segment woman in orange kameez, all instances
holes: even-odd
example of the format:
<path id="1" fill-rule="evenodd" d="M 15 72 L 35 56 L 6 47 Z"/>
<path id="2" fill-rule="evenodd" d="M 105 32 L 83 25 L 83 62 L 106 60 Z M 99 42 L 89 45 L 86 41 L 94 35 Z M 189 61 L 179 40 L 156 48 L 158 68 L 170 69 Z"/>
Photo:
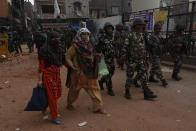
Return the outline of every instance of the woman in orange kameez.
<path id="1" fill-rule="evenodd" d="M 62 89 L 61 86 L 60 72 L 60 68 L 65 62 L 65 56 L 63 51 L 59 46 L 59 38 L 60 40 L 58 33 L 54 32 L 48 34 L 48 40 L 47 44 L 43 45 L 39 53 L 39 80 L 38 85 L 42 85 L 46 90 L 48 98 L 48 102 L 50 110 L 50 113 L 52 118 L 52 122 L 56 124 L 63 124 L 63 121 L 58 117 L 57 108 L 57 100 L 60 98 Z"/>

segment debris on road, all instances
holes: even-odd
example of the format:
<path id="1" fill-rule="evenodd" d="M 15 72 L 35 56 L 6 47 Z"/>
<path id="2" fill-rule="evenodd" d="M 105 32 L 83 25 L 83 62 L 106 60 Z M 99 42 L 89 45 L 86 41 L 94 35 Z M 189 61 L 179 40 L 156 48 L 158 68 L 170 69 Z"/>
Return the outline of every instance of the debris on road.
<path id="1" fill-rule="evenodd" d="M 181 93 L 181 90 L 177 90 L 177 93 Z"/>
<path id="2" fill-rule="evenodd" d="M 81 123 L 78 123 L 78 126 L 81 127 L 87 125 L 88 122 L 85 121 Z"/>
<path id="3" fill-rule="evenodd" d="M 48 115 L 44 115 L 46 116 L 43 116 L 43 120 L 48 120 L 49 116 Z"/>
<path id="4" fill-rule="evenodd" d="M 107 117 L 111 117 L 111 114 L 107 114 Z"/>
<path id="5" fill-rule="evenodd" d="M 8 81 L 3 82 L 6 84 L 7 84 L 10 82 Z"/>

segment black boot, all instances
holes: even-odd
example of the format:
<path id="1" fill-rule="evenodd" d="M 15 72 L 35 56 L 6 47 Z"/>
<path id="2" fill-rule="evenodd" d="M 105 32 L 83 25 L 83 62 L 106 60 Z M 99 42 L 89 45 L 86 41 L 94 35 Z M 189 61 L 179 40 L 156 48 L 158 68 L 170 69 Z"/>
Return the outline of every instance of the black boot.
<path id="1" fill-rule="evenodd" d="M 162 86 L 166 88 L 166 86 L 169 84 L 165 81 L 167 80 L 162 80 Z"/>
<path id="2" fill-rule="evenodd" d="M 144 99 L 147 100 L 157 98 L 157 96 L 147 87 L 142 88 L 144 89 Z"/>
<path id="3" fill-rule="evenodd" d="M 112 89 L 112 83 L 110 82 L 105 85 L 107 85 L 108 93 L 107 91 L 108 95 L 112 96 L 116 96 L 115 95 Z"/>
<path id="4" fill-rule="evenodd" d="M 125 92 L 124 98 L 125 96 L 125 98 L 130 100 L 131 99 L 132 99 L 129 89 L 126 89 Z"/>
<path id="5" fill-rule="evenodd" d="M 104 90 L 103 83 L 100 79 L 98 82 L 99 82 L 100 89 L 103 90 Z"/>
<path id="6" fill-rule="evenodd" d="M 150 82 L 158 83 L 158 80 L 155 79 L 153 75 L 150 75 L 149 79 L 149 83 Z"/>
<path id="7" fill-rule="evenodd" d="M 141 88 L 141 86 L 138 82 L 136 78 L 133 80 L 133 82 L 136 88 Z"/>
<path id="8" fill-rule="evenodd" d="M 182 80 L 182 77 L 178 76 L 178 73 L 173 73 L 172 76 L 173 79 L 178 81 Z"/>
<path id="9" fill-rule="evenodd" d="M 108 88 L 108 95 L 112 96 L 116 96 L 115 95 L 113 91 L 112 88 Z"/>

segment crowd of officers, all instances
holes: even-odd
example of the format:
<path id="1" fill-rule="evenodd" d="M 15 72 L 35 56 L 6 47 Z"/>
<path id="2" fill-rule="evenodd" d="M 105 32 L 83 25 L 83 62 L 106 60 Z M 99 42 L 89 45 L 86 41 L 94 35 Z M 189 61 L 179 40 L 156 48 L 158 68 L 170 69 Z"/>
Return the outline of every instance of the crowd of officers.
<path id="1" fill-rule="evenodd" d="M 115 94 L 112 88 L 112 77 L 115 72 L 115 58 L 120 69 L 124 70 L 124 65 L 126 65 L 126 74 L 125 93 L 124 95 L 127 100 L 132 98 L 130 90 L 130 87 L 134 86 L 143 89 L 144 99 L 152 99 L 157 97 L 149 87 L 149 82 L 158 82 L 155 76 L 162 82 L 162 86 L 166 87 L 168 84 L 165 78 L 161 69 L 161 59 L 165 54 L 169 54 L 172 56 L 174 63 L 174 67 L 172 77 L 173 79 L 178 81 L 182 79 L 179 75 L 180 69 L 182 65 L 182 58 L 184 54 L 186 54 L 187 45 L 187 41 L 184 34 L 185 27 L 181 24 L 176 25 L 176 31 L 171 35 L 167 41 L 161 35 L 162 23 L 157 22 L 154 26 L 154 32 L 151 34 L 147 33 L 146 28 L 146 22 L 141 19 L 135 19 L 135 20 L 132 26 L 131 33 L 126 26 L 125 28 L 122 24 L 117 24 L 115 28 L 111 23 L 106 23 L 103 30 L 99 32 L 101 32 L 98 43 L 96 46 L 97 52 L 101 52 L 104 56 L 105 62 L 107 66 L 109 71 L 109 75 L 102 77 L 99 81 L 100 87 L 103 91 L 104 89 L 103 83 L 107 83 L 106 84 L 107 89 L 110 96 L 114 96 Z"/>

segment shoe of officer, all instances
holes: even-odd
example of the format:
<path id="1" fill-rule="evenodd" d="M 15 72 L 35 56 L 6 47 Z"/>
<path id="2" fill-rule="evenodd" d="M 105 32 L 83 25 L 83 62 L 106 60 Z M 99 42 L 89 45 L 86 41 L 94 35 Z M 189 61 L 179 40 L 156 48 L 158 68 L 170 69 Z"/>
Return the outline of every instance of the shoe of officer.
<path id="1" fill-rule="evenodd" d="M 132 99 L 129 89 L 127 89 L 126 88 L 124 97 L 129 100 Z"/>
<path id="2" fill-rule="evenodd" d="M 157 82 L 159 81 L 155 79 L 153 75 L 152 74 L 149 78 L 149 82 L 159 83 Z"/>
<path id="3" fill-rule="evenodd" d="M 168 84 L 166 81 L 167 80 L 162 80 L 162 86 L 166 88 Z"/>
<path id="4" fill-rule="evenodd" d="M 100 79 L 98 82 L 99 82 L 100 89 L 103 90 L 104 90 L 103 83 Z"/>
<path id="5" fill-rule="evenodd" d="M 144 89 L 144 98 L 145 100 L 149 100 L 152 99 L 157 98 L 157 95 L 156 95 L 147 87 L 142 88 Z"/>
<path id="6" fill-rule="evenodd" d="M 112 88 L 112 85 L 111 84 L 107 85 L 108 92 L 107 90 L 108 95 L 113 96 L 115 96 L 114 92 Z"/>
<path id="7" fill-rule="evenodd" d="M 177 81 L 183 80 L 181 79 L 183 78 L 179 76 L 178 73 L 173 73 L 172 76 L 173 79 Z"/>

